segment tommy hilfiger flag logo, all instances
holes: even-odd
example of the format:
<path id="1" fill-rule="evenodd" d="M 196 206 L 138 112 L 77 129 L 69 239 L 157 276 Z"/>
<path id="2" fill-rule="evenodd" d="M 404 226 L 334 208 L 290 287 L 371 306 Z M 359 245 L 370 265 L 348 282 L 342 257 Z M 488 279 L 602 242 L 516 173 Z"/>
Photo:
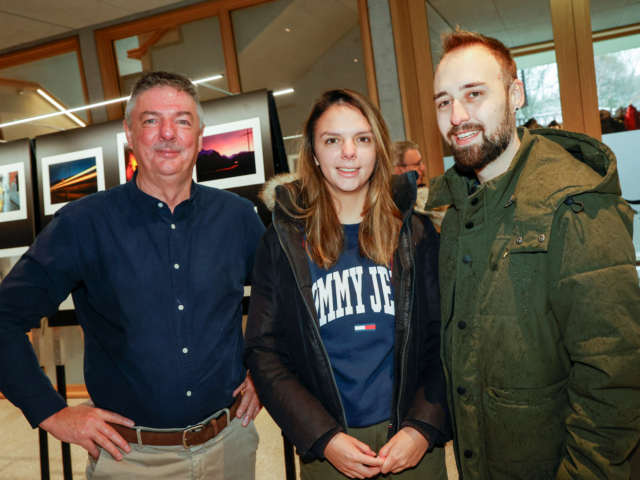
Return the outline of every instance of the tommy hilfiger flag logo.
<path id="1" fill-rule="evenodd" d="M 354 328 L 355 331 L 371 331 L 376 330 L 376 324 L 366 324 L 364 325 L 355 325 Z"/>

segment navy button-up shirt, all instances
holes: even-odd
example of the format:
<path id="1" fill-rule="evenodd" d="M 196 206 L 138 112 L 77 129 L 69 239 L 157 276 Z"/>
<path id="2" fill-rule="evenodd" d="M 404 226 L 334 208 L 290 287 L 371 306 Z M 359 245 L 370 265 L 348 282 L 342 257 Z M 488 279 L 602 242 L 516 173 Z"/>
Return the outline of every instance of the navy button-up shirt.
<path id="1" fill-rule="evenodd" d="M 172 214 L 167 205 L 139 190 L 134 179 L 127 184 L 77 200 L 60 210 L 0 286 L 0 392 L 21 409 L 33 427 L 66 406 L 40 368 L 25 333 L 56 312 L 60 303 L 72 292 L 77 315 L 84 332 L 85 351 L 84 366 L 86 387 L 96 406 L 131 418 L 137 425 L 158 428 L 179 428 L 193 425 L 233 402 L 232 393 L 246 377 L 243 365 L 242 302 L 245 280 L 251 275 L 257 242 L 265 229 L 251 202 L 225 191 L 192 183 L 190 198 L 177 206 Z"/>

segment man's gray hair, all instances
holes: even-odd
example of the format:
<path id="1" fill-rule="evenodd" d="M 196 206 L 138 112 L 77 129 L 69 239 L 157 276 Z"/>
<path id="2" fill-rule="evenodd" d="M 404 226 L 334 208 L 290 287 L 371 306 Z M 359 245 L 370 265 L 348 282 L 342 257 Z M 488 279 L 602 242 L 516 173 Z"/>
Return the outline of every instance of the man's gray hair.
<path id="1" fill-rule="evenodd" d="M 404 156 L 407 151 L 412 149 L 419 150 L 419 145 L 413 142 L 409 141 L 398 141 L 393 143 L 391 148 L 394 166 L 404 166 Z"/>
<path id="2" fill-rule="evenodd" d="M 162 71 L 153 71 L 144 75 L 137 81 L 132 90 L 131 96 L 128 101 L 125 112 L 125 120 L 131 129 L 131 115 L 136 103 L 137 97 L 144 92 L 154 88 L 167 87 L 171 87 L 179 91 L 187 93 L 195 101 L 200 128 L 201 131 L 204 126 L 204 114 L 200 102 L 196 85 L 192 83 L 190 79 L 184 75 L 172 72 Z"/>

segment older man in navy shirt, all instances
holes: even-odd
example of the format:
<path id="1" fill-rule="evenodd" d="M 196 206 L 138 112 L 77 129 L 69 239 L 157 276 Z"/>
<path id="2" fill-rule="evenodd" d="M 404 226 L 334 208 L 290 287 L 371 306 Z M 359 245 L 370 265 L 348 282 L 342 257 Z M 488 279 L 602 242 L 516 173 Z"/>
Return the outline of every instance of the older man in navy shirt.
<path id="1" fill-rule="evenodd" d="M 203 116 L 195 87 L 185 76 L 157 71 L 144 76 L 135 86 L 125 114 L 124 128 L 138 162 L 138 172 L 127 184 L 77 200 L 61 209 L 0 286 L 0 391 L 22 411 L 34 429 L 38 425 L 60 440 L 81 445 L 90 453 L 87 478 L 254 478 L 258 438 L 252 420 L 261 409 L 252 383 L 243 366 L 242 309 L 243 286 L 252 270 L 255 250 L 264 227 L 250 202 L 230 193 L 193 183 L 192 173 L 203 138 Z M 43 374 L 25 333 L 38 325 L 41 318 L 53 315 L 70 292 L 85 336 L 85 381 L 95 408 L 84 405 L 68 407 Z"/>

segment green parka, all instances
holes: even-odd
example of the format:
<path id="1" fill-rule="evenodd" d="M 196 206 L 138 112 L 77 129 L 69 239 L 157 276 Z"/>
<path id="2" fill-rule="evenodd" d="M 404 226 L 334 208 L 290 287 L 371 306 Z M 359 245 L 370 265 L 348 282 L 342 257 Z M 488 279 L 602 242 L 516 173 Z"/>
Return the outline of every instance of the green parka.
<path id="1" fill-rule="evenodd" d="M 456 458 L 462 480 L 630 479 L 628 457 L 640 437 L 640 290 L 632 241 L 632 210 L 621 197 L 615 157 L 609 148 L 588 136 L 551 129 L 538 130 L 536 135 L 519 128 L 522 144 L 508 171 L 483 185 L 469 196 L 468 180 L 452 168 L 432 182 L 427 208 L 450 205 L 442 224 L 440 262 L 442 310 L 442 356 L 448 383 L 449 402 L 454 429 Z"/>

